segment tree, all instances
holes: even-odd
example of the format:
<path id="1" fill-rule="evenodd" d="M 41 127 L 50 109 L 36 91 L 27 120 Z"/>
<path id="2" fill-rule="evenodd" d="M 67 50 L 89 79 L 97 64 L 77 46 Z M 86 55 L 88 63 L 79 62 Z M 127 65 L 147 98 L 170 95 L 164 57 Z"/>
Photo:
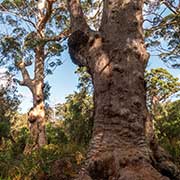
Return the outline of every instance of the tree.
<path id="1" fill-rule="evenodd" d="M 147 118 L 146 99 L 144 76 L 145 69 L 149 56 L 146 50 L 144 43 L 142 25 L 142 13 L 143 1 L 139 0 L 103 0 L 102 17 L 99 29 L 96 32 L 89 27 L 83 13 L 80 0 L 68 0 L 68 9 L 70 13 L 71 23 L 71 34 L 68 40 L 69 52 L 74 62 L 79 65 L 86 67 L 91 75 L 94 88 L 94 125 L 92 138 L 84 169 L 79 173 L 79 179 L 89 180 L 92 179 L 144 179 L 167 179 L 167 176 L 172 179 L 180 179 L 178 170 L 175 170 L 174 174 L 169 174 L 160 170 L 158 162 L 153 156 L 154 161 L 152 161 L 150 150 L 145 137 L 145 122 Z"/>
<path id="2" fill-rule="evenodd" d="M 87 147 L 91 138 L 92 134 L 93 118 L 93 110 L 92 91 L 92 87 L 90 75 L 87 73 L 85 68 L 77 68 L 79 69 L 75 72 L 79 74 L 79 80 L 78 87 L 79 91 L 74 92 L 74 93 L 67 96 L 66 98 L 66 102 L 62 104 L 57 104 L 56 109 L 56 113 L 58 118 L 63 121 L 65 131 L 68 137 L 70 142 L 75 143 L 79 145 Z"/>
<path id="3" fill-rule="evenodd" d="M 179 163 L 180 151 L 179 152 L 180 141 L 180 137 L 179 133 L 180 129 L 180 101 L 179 100 L 172 102 L 168 102 L 162 105 L 162 106 L 159 111 L 162 111 L 154 118 L 156 119 L 155 124 L 156 133 L 158 137 L 158 139 L 160 143 L 164 148 L 168 150 L 168 151 L 172 156 L 175 162 Z"/>
<path id="4" fill-rule="evenodd" d="M 180 45 L 179 47 L 180 41 L 180 26 L 179 28 L 180 20 L 180 9 L 179 11 L 180 4 L 178 0 L 156 0 L 152 1 L 148 0 L 146 1 L 147 7 L 146 5 L 145 11 L 146 19 L 145 17 L 146 27 L 145 34 L 148 48 L 161 58 L 161 59 L 169 65 L 175 68 L 179 68 L 180 50 Z"/>
<path id="5" fill-rule="evenodd" d="M 158 69 L 151 69 L 151 71 L 147 71 L 145 75 L 146 82 L 147 96 L 147 104 L 151 113 L 154 114 L 155 114 L 156 109 L 159 104 L 162 103 L 166 102 L 171 96 L 176 94 L 180 90 L 180 86 L 179 79 L 174 77 L 165 69 L 161 68 L 156 68 Z"/>
<path id="6" fill-rule="evenodd" d="M 149 110 L 149 114 L 146 123 L 146 134 L 147 140 L 150 146 L 153 151 L 155 157 L 159 157 L 163 155 L 160 154 L 166 154 L 165 156 L 169 159 L 168 157 L 169 155 L 165 153 L 165 151 L 158 145 L 159 137 L 158 135 L 157 137 L 155 132 L 159 131 L 159 126 L 158 128 L 157 124 L 159 117 L 162 117 L 164 106 L 164 104 L 168 101 L 170 97 L 177 95 L 180 89 L 180 86 L 179 79 L 174 77 L 166 70 L 162 68 L 156 68 L 158 69 L 153 69 L 150 71 L 146 71 L 145 77 L 146 81 L 146 86 L 147 92 L 146 97 L 147 95 L 147 105 Z M 164 122 L 166 122 L 166 120 L 164 117 Z"/>
<path id="7" fill-rule="evenodd" d="M 28 119 L 30 126 L 31 144 L 27 145 L 26 151 L 38 148 L 46 144 L 45 125 L 45 92 L 48 88 L 45 83 L 45 76 L 48 74 L 52 74 L 52 72 L 57 66 L 61 64 L 60 56 L 65 47 L 63 41 L 67 34 L 66 28 L 68 25 L 66 20 L 67 12 L 63 2 L 59 2 L 55 0 L 35 1 L 25 1 L 17 0 L 19 1 L 4 0 L 0 5 L 1 16 L 0 21 L 9 29 L 8 32 L 4 31 L 1 34 L 0 51 L 2 58 L 2 65 L 4 64 L 11 71 L 20 71 L 22 76 L 22 81 L 16 80 L 19 84 L 19 85 L 27 87 L 31 91 L 33 98 L 33 105 L 28 114 Z"/>

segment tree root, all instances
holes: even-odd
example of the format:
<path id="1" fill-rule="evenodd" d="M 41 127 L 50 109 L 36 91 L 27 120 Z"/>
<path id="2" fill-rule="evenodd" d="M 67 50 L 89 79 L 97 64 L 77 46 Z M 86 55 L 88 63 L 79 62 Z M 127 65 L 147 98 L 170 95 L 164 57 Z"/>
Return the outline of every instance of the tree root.
<path id="1" fill-rule="evenodd" d="M 180 180 L 180 171 L 177 166 L 173 163 L 171 156 L 161 147 L 158 144 L 155 138 L 150 144 L 151 152 L 152 150 L 153 161 L 154 167 L 163 175 L 168 177 L 172 180 Z"/>
<path id="2" fill-rule="evenodd" d="M 170 180 L 167 176 L 163 176 L 163 175 L 159 173 L 159 171 L 154 168 L 151 164 L 151 163 L 140 157 L 136 157 L 132 159 L 131 160 L 131 156 L 130 159 L 124 159 L 116 154 L 116 156 L 112 155 L 111 156 L 109 152 L 109 156 L 107 156 L 107 153 L 102 153 L 101 156 L 96 159 L 92 160 L 89 160 L 88 164 L 86 164 L 86 168 L 82 168 L 77 179 L 75 180 Z"/>

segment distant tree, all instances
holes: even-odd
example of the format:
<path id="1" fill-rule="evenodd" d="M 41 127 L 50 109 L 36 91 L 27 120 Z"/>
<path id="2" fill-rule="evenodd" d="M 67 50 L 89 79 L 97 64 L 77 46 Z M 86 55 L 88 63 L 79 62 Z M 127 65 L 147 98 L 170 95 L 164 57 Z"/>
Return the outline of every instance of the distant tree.
<path id="1" fill-rule="evenodd" d="M 176 94 L 176 93 L 180 91 L 180 83 L 178 78 L 172 76 L 166 69 L 161 68 L 157 68 L 155 69 L 151 69 L 150 71 L 146 71 L 145 76 L 146 81 L 147 97 L 147 104 L 149 109 L 152 114 L 154 114 L 156 110 L 156 108 L 159 104 L 164 102 L 168 100 L 171 96 Z"/>
<path id="2" fill-rule="evenodd" d="M 68 139 L 67 134 L 64 128 L 63 123 L 60 123 L 60 121 L 57 121 L 53 122 L 49 122 L 46 127 L 47 134 L 48 144 L 54 144 L 56 145 L 61 144 L 65 144 L 69 143 Z"/>
<path id="3" fill-rule="evenodd" d="M 180 23 L 180 4 L 179 0 L 148 0 L 146 1 L 145 14 L 145 25 L 146 23 L 145 31 L 146 39 L 148 48 L 152 53 L 158 55 L 163 61 L 167 63 L 167 65 L 177 68 L 180 66 L 180 29 L 179 25 Z"/>
<path id="4" fill-rule="evenodd" d="M 60 2 L 55 0 L 36 1 L 18 0 L 19 1 L 5 0 L 0 3 L 0 23 L 4 24 L 3 28 L 8 30 L 6 31 L 1 31 L 0 37 L 1 39 L 0 44 L 1 66 L 2 64 L 12 72 L 20 71 L 22 76 L 22 80 L 16 80 L 19 84 L 19 85 L 28 87 L 32 94 L 33 98 L 33 106 L 28 114 L 28 120 L 30 124 L 31 140 L 32 144 L 27 145 L 27 150 L 36 149 L 46 144 L 45 125 L 45 95 L 46 97 L 45 91 L 48 89 L 45 80 L 46 75 L 51 74 L 56 67 L 62 63 L 60 56 L 63 50 L 66 48 L 63 42 L 68 34 L 67 28 L 68 26 L 67 15 L 67 11 L 63 1 Z"/>
<path id="5" fill-rule="evenodd" d="M 155 135 L 155 132 L 157 128 L 155 128 L 155 124 L 157 123 L 157 118 L 162 115 L 162 109 L 164 105 L 169 99 L 171 97 L 177 95 L 177 94 L 180 90 L 180 84 L 179 79 L 174 77 L 166 70 L 162 68 L 157 68 L 155 69 L 151 69 L 150 71 L 146 71 L 145 75 L 146 85 L 147 95 L 146 93 L 147 105 L 149 110 L 149 114 L 146 123 L 146 137 L 151 147 L 154 147 L 154 152 L 157 152 L 154 154 L 159 154 L 158 151 L 159 148 L 158 143 L 158 139 Z M 162 149 L 160 152 L 162 153 Z"/>
<path id="6" fill-rule="evenodd" d="M 92 85 L 90 75 L 87 73 L 85 68 L 77 68 L 79 69 L 75 72 L 79 75 L 79 80 L 78 87 L 79 91 L 72 94 L 66 97 L 66 102 L 62 104 L 57 104 L 56 109 L 56 114 L 58 119 L 59 116 L 59 119 L 63 120 L 64 127 L 68 137 L 69 137 L 70 142 L 74 142 L 80 145 L 86 146 L 88 145 L 91 138 L 92 133 L 93 121 L 93 111 L 92 90 Z"/>
<path id="7" fill-rule="evenodd" d="M 161 145 L 171 154 L 174 159 L 174 161 L 180 164 L 180 133 L 179 135 L 180 129 L 180 100 L 179 100 L 172 102 L 168 102 L 164 104 L 163 105 L 160 110 L 161 113 L 155 116 L 156 122 L 155 120 L 155 124 L 156 134 Z"/>

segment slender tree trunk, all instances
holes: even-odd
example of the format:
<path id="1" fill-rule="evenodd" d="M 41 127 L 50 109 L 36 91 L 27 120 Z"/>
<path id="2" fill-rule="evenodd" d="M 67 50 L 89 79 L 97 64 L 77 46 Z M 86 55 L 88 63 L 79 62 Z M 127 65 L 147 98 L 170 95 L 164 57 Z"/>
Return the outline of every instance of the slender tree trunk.
<path id="1" fill-rule="evenodd" d="M 70 37 L 68 42 L 70 55 L 72 59 L 76 64 L 86 66 L 92 76 L 94 88 L 94 106 L 95 106 L 93 134 L 84 170 L 82 170 L 79 176 L 79 180 L 162 180 L 170 179 L 161 174 L 153 165 L 153 161 L 151 157 L 151 151 L 146 139 L 145 132 L 145 124 L 148 115 L 146 105 L 146 96 L 144 78 L 144 72 L 148 59 L 148 55 L 144 46 L 142 27 L 142 12 L 143 0 L 104 0 L 102 23 L 99 31 L 95 32 L 90 30 L 83 16 L 79 0 L 68 0 L 68 5 L 71 17 L 71 27 L 73 32 Z"/>
<path id="2" fill-rule="evenodd" d="M 37 19 L 35 27 L 37 31 L 34 38 L 38 41 L 34 48 L 35 57 L 34 64 L 35 64 L 34 69 L 34 77 L 35 78 L 31 79 L 27 69 L 26 67 L 32 65 L 32 63 L 30 62 L 26 62 L 23 60 L 17 65 L 18 67 L 21 71 L 23 79 L 23 81 L 19 81 L 20 85 L 28 87 L 31 91 L 33 96 L 33 106 L 30 110 L 28 114 L 28 118 L 30 126 L 31 143 L 27 144 L 27 145 L 25 149 L 25 153 L 27 152 L 31 152 L 32 149 L 36 149 L 46 144 L 45 125 L 45 113 L 44 92 L 43 93 L 44 85 L 44 77 L 45 79 L 44 73 L 45 53 L 44 51 L 46 43 L 52 41 L 57 41 L 64 37 L 64 33 L 57 36 L 51 37 L 53 38 L 48 37 L 48 39 L 45 35 L 45 32 L 46 26 L 51 17 L 53 10 L 53 3 L 57 2 L 55 1 L 57 0 L 44 0 L 42 1 L 38 1 L 37 4 L 37 12 L 36 17 Z"/>
<path id="3" fill-rule="evenodd" d="M 45 114 L 44 95 L 43 89 L 44 87 L 44 46 L 38 46 L 35 51 L 36 55 L 34 72 L 35 76 L 34 78 L 32 91 L 33 97 L 33 106 L 30 110 L 28 114 L 28 119 L 30 126 L 30 143 L 28 143 L 26 149 L 25 147 L 25 152 L 28 152 L 34 150 L 32 149 L 37 149 L 40 147 L 41 147 L 46 144 L 45 124 L 46 120 L 45 119 Z"/>

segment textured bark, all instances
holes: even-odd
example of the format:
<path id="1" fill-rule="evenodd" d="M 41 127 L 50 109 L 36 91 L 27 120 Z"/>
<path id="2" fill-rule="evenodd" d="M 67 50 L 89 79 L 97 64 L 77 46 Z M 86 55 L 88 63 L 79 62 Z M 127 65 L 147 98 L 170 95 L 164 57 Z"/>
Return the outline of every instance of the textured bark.
<path id="1" fill-rule="evenodd" d="M 27 145 L 25 149 L 25 153 L 31 152 L 31 151 L 39 148 L 40 147 L 44 146 L 46 143 L 45 126 L 45 113 L 44 104 L 42 100 L 41 102 L 37 103 L 37 105 L 32 108 L 29 112 L 28 115 L 28 119 L 30 126 L 30 141 Z"/>
<path id="2" fill-rule="evenodd" d="M 89 149 L 85 166 L 80 173 L 78 179 L 83 180 L 165 180 L 169 179 L 166 173 L 167 177 L 163 176 L 159 169 L 154 165 L 151 151 L 145 135 L 145 123 L 148 115 L 146 106 L 144 76 L 144 72 L 148 59 L 148 55 L 144 46 L 142 27 L 142 10 L 143 0 L 104 0 L 103 16 L 101 26 L 98 32 L 91 31 L 84 20 L 79 0 L 68 0 L 68 5 L 71 16 L 71 23 L 72 33 L 68 42 L 70 55 L 74 63 L 87 67 L 92 77 L 94 88 L 94 104 L 95 106 L 93 135 Z"/>

